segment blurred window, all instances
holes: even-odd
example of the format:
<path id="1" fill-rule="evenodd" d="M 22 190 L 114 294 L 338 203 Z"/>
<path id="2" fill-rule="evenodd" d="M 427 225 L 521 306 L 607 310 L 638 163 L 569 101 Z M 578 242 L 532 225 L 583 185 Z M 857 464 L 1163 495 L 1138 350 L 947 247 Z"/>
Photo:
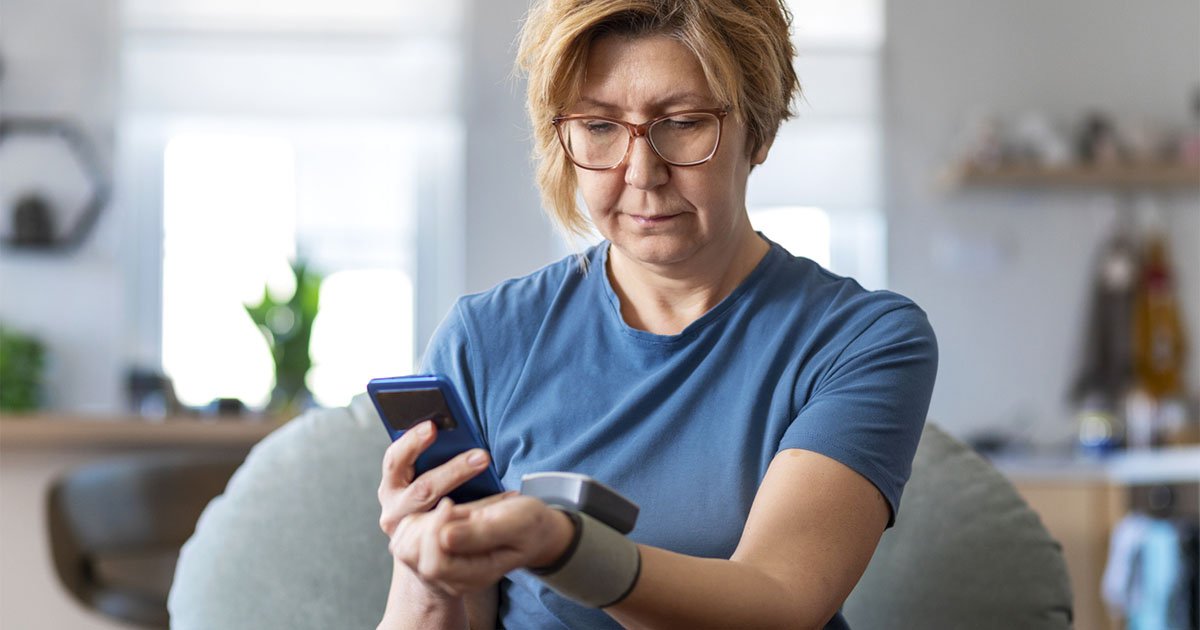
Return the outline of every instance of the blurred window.
<path id="1" fill-rule="evenodd" d="M 417 295 L 423 283 L 418 261 L 426 262 L 436 285 L 439 254 L 423 247 L 417 231 L 439 232 L 455 217 L 463 131 L 458 112 L 462 2 L 422 3 L 358 0 L 336 3 L 273 0 L 268 2 L 123 0 L 121 57 L 122 113 L 118 128 L 118 172 L 130 211 L 132 299 L 129 306 L 135 357 L 144 365 L 163 366 L 184 404 L 203 405 L 218 397 L 233 397 L 255 407 L 269 400 L 273 369 L 267 343 L 242 306 L 260 300 L 265 286 L 276 299 L 286 299 L 295 288 L 288 262 L 301 259 L 326 277 L 310 344 L 309 388 L 320 405 L 343 405 L 373 377 L 413 371 Z"/>
<path id="2" fill-rule="evenodd" d="M 292 128 L 275 124 L 249 123 L 244 133 L 187 131 L 171 136 L 164 157 L 163 332 L 163 367 L 174 379 L 179 397 L 185 404 L 200 405 L 218 397 L 236 397 L 251 405 L 265 405 L 272 386 L 272 367 L 267 344 L 241 305 L 257 303 L 266 285 L 276 301 L 285 301 L 295 289 L 288 263 L 299 255 L 327 275 L 309 349 L 314 364 L 309 386 L 320 404 L 343 404 L 373 376 L 411 372 L 413 351 L 414 191 L 409 140 L 422 132 L 383 124 Z"/>
<path id="3" fill-rule="evenodd" d="M 260 298 L 268 276 L 288 273 L 287 259 L 295 247 L 291 228 L 295 217 L 295 176 L 293 147 L 283 140 L 250 136 L 193 134 L 177 136 L 169 141 L 164 158 L 163 365 L 174 379 L 177 394 L 185 404 L 199 405 L 219 396 L 239 398 L 248 404 L 265 405 L 272 387 L 272 363 L 266 343 L 240 304 Z"/>
<path id="4" fill-rule="evenodd" d="M 806 257 L 827 268 L 830 266 L 830 223 L 828 213 L 819 208 L 809 207 L 780 207 L 759 209 L 750 212 L 750 219 L 754 228 L 785 248 L 793 255 Z"/>

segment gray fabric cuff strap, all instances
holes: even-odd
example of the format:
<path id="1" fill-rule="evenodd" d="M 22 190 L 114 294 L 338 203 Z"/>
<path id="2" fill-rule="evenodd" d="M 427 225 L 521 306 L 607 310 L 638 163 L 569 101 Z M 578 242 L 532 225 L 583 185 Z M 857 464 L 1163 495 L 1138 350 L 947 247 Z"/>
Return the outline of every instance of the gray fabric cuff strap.
<path id="1" fill-rule="evenodd" d="M 545 584 L 563 596 L 589 607 L 603 608 L 620 602 L 633 590 L 640 573 L 640 552 L 636 544 L 606 524 L 582 512 L 572 512 L 579 528 L 577 544 L 573 552 L 555 572 L 546 574 L 533 573 Z"/>

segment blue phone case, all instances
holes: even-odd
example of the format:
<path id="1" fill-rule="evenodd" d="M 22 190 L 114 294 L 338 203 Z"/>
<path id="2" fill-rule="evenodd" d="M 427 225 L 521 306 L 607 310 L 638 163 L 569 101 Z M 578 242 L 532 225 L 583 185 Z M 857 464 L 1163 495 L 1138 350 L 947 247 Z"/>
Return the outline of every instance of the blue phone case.
<path id="1" fill-rule="evenodd" d="M 442 375 L 416 375 L 373 379 L 367 384 L 367 390 L 392 440 L 398 439 L 407 429 L 397 427 L 396 418 L 388 418 L 386 405 L 381 403 L 381 396 L 427 396 L 436 389 L 444 400 L 454 428 L 439 428 L 437 437 L 433 444 L 417 458 L 414 472 L 419 475 L 448 461 L 466 450 L 485 447 L 473 424 L 467 416 L 451 382 Z M 492 462 L 487 469 L 448 494 L 453 501 L 462 503 L 479 499 L 502 492 L 503 486 Z M 422 418 L 410 424 L 415 426 Z"/>

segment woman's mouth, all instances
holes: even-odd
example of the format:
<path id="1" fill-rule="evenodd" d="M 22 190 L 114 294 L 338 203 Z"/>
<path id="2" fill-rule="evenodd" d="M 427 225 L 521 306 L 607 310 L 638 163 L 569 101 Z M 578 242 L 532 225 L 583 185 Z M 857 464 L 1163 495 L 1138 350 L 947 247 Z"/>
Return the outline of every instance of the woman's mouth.
<path id="1" fill-rule="evenodd" d="M 682 213 L 677 213 L 673 214 L 645 215 L 629 215 L 638 225 L 651 226 L 664 224 L 679 216 Z"/>

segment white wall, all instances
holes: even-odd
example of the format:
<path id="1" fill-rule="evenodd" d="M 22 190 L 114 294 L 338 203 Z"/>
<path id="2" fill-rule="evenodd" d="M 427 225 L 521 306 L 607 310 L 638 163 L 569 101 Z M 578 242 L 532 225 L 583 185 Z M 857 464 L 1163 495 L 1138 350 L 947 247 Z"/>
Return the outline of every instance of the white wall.
<path id="1" fill-rule="evenodd" d="M 48 353 L 47 398 L 55 408 L 104 412 L 121 406 L 124 344 L 124 249 L 128 244 L 120 242 L 120 209 L 111 206 L 100 216 L 95 231 L 79 250 L 66 254 L 14 251 L 0 244 L 0 320 L 18 330 L 38 336 L 46 344 Z M 54 116 L 71 119 L 83 128 L 97 148 L 106 171 L 111 172 L 114 116 L 116 109 L 116 0 L 4 0 L 0 5 L 0 54 L 4 60 L 4 75 L 0 83 L 0 110 L 5 115 Z M 7 233 L 9 216 L 2 218 Z"/>
<path id="2" fill-rule="evenodd" d="M 525 0 L 470 0 L 468 11 L 465 113 L 467 121 L 465 244 L 465 289 L 470 292 L 484 290 L 507 278 L 526 274 L 556 258 L 555 235 L 542 210 L 535 186 L 531 157 L 531 133 L 524 110 L 525 82 L 516 78 L 513 68 L 517 32 L 527 7 Z"/>
<path id="3" fill-rule="evenodd" d="M 984 105 L 1004 114 L 1038 109 L 1058 117 L 1071 117 L 1097 104 L 1114 113 L 1183 124 L 1187 91 L 1200 82 L 1199 6 L 1191 0 L 1163 0 L 1152 12 L 1114 0 L 1017 5 L 979 0 L 955 3 L 910 0 L 888 12 L 885 58 L 886 207 L 888 211 L 890 286 L 916 299 L 929 312 L 941 340 L 942 366 L 931 415 L 958 433 L 1030 422 L 1070 429 L 1063 398 L 1076 354 L 1090 258 L 1113 212 L 1095 207 L 1097 192 L 1020 190 L 942 194 L 934 183 L 953 150 L 953 134 L 966 115 Z M 462 238 L 444 245 L 463 249 L 463 288 L 473 292 L 551 261 L 559 251 L 533 186 L 521 82 L 510 78 L 514 42 L 525 0 L 470 0 L 468 11 L 466 82 L 467 151 Z M 114 205 L 102 217 L 92 238 L 76 253 L 58 258 L 0 250 L 0 320 L 44 337 L 52 356 L 48 387 L 51 404 L 58 409 L 112 411 L 122 405 L 121 380 L 127 358 L 137 354 L 127 334 L 126 252 L 137 244 L 122 241 L 121 208 Z M 7 63 L 0 98 L 4 113 L 62 112 L 82 122 L 109 159 L 116 104 L 116 0 L 5 0 L 0 6 L 0 46 Z M 1168 215 L 1193 348 L 1192 387 L 1200 380 L 1200 207 L 1195 193 L 1159 195 Z"/>
<path id="4" fill-rule="evenodd" d="M 986 428 L 1017 430 L 1035 423 L 1039 440 L 1068 434 L 1072 426 L 1064 396 L 1076 365 L 1092 256 L 1115 213 L 1101 190 L 1003 190 L 944 193 L 936 187 L 937 174 L 955 152 L 955 134 L 966 117 L 983 107 L 1007 116 L 1035 110 L 1065 121 L 1096 107 L 1115 115 L 1183 125 L 1187 122 L 1189 95 L 1200 83 L 1200 4 L 1192 0 L 1164 0 L 1151 5 L 1110 0 L 1066 0 L 1054 3 L 910 0 L 889 4 L 885 61 L 886 204 L 889 224 L 890 287 L 913 298 L 927 310 L 939 337 L 942 361 L 930 416 L 961 436 Z M 1190 387 L 1194 393 L 1200 384 L 1200 195 L 1188 191 L 1156 194 L 1169 225 L 1180 290 L 1192 341 Z"/>

